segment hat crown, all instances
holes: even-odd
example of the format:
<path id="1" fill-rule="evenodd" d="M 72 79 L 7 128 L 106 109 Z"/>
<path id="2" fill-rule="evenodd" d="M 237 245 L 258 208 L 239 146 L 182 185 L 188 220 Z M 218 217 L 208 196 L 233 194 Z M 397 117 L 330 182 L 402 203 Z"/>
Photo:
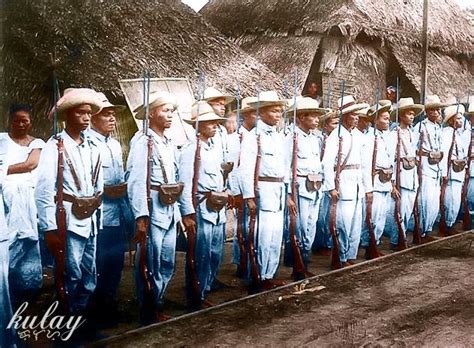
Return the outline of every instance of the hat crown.
<path id="1" fill-rule="evenodd" d="M 241 104 L 241 109 L 251 108 L 252 107 L 248 104 L 250 103 L 255 103 L 257 101 L 257 97 L 250 96 L 252 97 L 246 97 L 242 99 Z"/>
<path id="2" fill-rule="evenodd" d="M 277 92 L 272 90 L 273 91 L 263 91 L 259 93 L 258 100 L 260 102 L 278 102 L 282 100 L 280 100 Z M 258 99 L 254 100 L 257 101 L 257 100 Z"/>
<path id="3" fill-rule="evenodd" d="M 426 97 L 425 104 L 441 104 L 441 101 L 439 96 L 437 95 L 429 95 Z"/>
<path id="4" fill-rule="evenodd" d="M 413 105 L 415 104 L 413 98 L 411 97 L 408 97 L 404 98 L 400 98 L 398 103 L 398 107 L 400 108 L 408 106 Z"/>
<path id="5" fill-rule="evenodd" d="M 338 99 L 337 104 L 340 109 L 341 109 L 354 104 L 356 103 L 355 98 L 351 95 L 347 95 Z"/>
<path id="6" fill-rule="evenodd" d="M 191 116 L 194 121 L 199 116 L 201 116 L 207 114 L 214 113 L 213 109 L 207 102 L 203 101 L 198 101 L 192 105 L 191 112 Z"/>
<path id="7" fill-rule="evenodd" d="M 444 111 L 445 117 L 443 121 L 445 123 L 447 123 L 448 120 L 458 114 L 462 114 L 461 115 L 465 113 L 465 107 L 461 104 L 454 104 L 456 105 L 451 105 L 445 108 Z"/>
<path id="8" fill-rule="evenodd" d="M 383 100 L 379 100 L 378 103 L 377 103 L 370 107 L 369 112 L 369 114 L 373 114 L 380 111 L 381 110 L 389 108 L 388 109 L 389 113 L 392 109 L 392 105 L 391 101 L 386 99 L 381 99 Z"/>

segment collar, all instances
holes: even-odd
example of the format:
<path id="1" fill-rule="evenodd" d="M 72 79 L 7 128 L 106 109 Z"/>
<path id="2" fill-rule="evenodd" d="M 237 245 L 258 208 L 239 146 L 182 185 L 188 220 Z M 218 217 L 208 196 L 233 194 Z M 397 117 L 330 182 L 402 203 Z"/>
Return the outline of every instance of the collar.
<path id="1" fill-rule="evenodd" d="M 63 130 L 61 133 L 61 137 L 66 145 L 66 144 L 71 148 L 80 147 L 84 145 L 86 141 L 90 139 L 85 133 L 84 131 L 80 133 L 81 141 L 82 139 L 82 144 L 78 144 L 66 131 L 67 130 Z"/>
<path id="2" fill-rule="evenodd" d="M 86 131 L 92 136 L 93 136 L 100 141 L 106 143 L 111 139 L 111 136 L 105 136 L 98 132 L 92 128 L 90 128 Z"/>
<path id="3" fill-rule="evenodd" d="M 276 126 L 271 126 L 260 120 L 258 120 L 257 125 L 257 129 L 259 132 L 263 132 L 267 134 L 271 134 L 275 132 L 276 132 Z"/>
<path id="4" fill-rule="evenodd" d="M 154 141 L 158 143 L 162 143 L 166 145 L 170 143 L 171 139 L 169 138 L 165 135 L 161 136 L 156 133 L 153 129 L 149 128 L 148 130 L 148 134 L 151 136 Z"/>

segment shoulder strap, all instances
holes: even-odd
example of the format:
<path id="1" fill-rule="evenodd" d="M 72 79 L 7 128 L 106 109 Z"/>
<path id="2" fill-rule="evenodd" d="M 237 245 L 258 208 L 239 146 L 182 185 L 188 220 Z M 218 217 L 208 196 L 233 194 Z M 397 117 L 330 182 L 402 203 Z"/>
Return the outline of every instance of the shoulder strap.
<path id="1" fill-rule="evenodd" d="M 350 147 L 348 152 L 342 164 L 341 163 L 341 168 L 344 168 L 346 165 L 350 156 L 352 150 L 353 144 L 353 138 L 352 133 L 350 139 L 351 139 L 350 143 Z"/>
<path id="2" fill-rule="evenodd" d="M 93 171 L 92 180 L 92 186 L 95 187 L 97 183 L 98 178 L 101 167 L 102 166 L 100 154 L 99 155 L 97 161 L 97 162 Z"/>
<path id="3" fill-rule="evenodd" d="M 79 178 L 71 160 L 67 151 L 65 147 L 64 146 L 63 151 L 66 162 L 67 163 L 69 167 L 76 187 L 78 191 L 82 191 Z"/>
<path id="4" fill-rule="evenodd" d="M 158 159 L 161 171 L 162 171 L 163 179 L 165 184 L 168 184 L 168 177 L 166 171 L 166 170 L 163 159 L 157 145 L 156 145 L 154 140 L 152 138 L 153 144 L 153 151 L 156 152 Z"/>

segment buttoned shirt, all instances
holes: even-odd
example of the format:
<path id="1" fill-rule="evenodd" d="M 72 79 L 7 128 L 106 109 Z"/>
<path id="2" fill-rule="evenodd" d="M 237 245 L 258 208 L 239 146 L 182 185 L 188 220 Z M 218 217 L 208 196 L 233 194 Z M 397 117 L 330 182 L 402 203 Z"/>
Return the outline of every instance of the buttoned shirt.
<path id="1" fill-rule="evenodd" d="M 441 170 L 443 177 L 448 175 L 448 179 L 456 181 L 463 182 L 465 178 L 465 169 L 459 172 L 454 172 L 452 165 L 452 160 L 467 160 L 468 145 L 463 135 L 464 131 L 461 129 L 455 130 L 451 127 L 447 127 L 443 129 L 442 136 L 442 150 L 445 155 L 441 162 Z M 448 170 L 448 164 L 449 152 L 452 147 L 451 156 L 451 166 Z M 454 135 L 454 142 L 453 139 L 453 133 Z"/>
<path id="2" fill-rule="evenodd" d="M 389 152 L 392 157 L 392 161 L 394 170 L 393 174 L 392 181 L 396 181 L 397 170 L 400 170 L 400 187 L 413 191 L 417 189 L 418 183 L 417 167 L 408 170 L 408 169 L 403 168 L 402 161 L 400 158 L 400 169 L 397 168 L 396 164 L 397 154 L 396 149 L 397 147 L 398 133 L 397 129 L 392 130 L 389 134 L 388 141 Z M 412 158 L 416 158 L 416 145 L 413 133 L 410 129 L 406 129 L 405 131 L 401 130 L 400 135 L 401 135 L 400 148 L 400 157 Z"/>
<path id="3" fill-rule="evenodd" d="M 467 160 L 470 161 L 470 178 L 474 177 L 474 141 L 471 142 L 471 139 L 474 132 L 474 126 L 467 122 L 469 128 L 464 131 L 462 135 L 464 145 L 468 152 L 470 146 L 472 147 L 471 152 L 471 158 Z"/>
<path id="4" fill-rule="evenodd" d="M 80 134 L 83 143 L 79 144 L 69 136 L 65 130 L 57 135 L 63 139 L 64 148 L 70 159 L 77 176 L 78 183 L 80 187 L 77 187 L 72 173 L 71 167 L 67 163 L 67 157 L 64 153 L 63 186 L 63 192 L 77 197 L 89 197 L 99 192 L 103 192 L 103 174 L 100 165 L 100 151 L 94 140 L 84 132 Z M 43 231 L 57 230 L 55 214 L 56 210 L 55 197 L 57 193 L 56 185 L 58 170 L 58 155 L 57 142 L 56 138 L 51 137 L 42 151 L 38 167 L 38 181 L 35 193 L 39 218 L 39 229 Z M 64 206 L 67 216 L 67 230 L 82 236 L 88 238 L 90 234 L 96 234 L 96 227 L 102 225 L 102 218 L 98 222 L 97 217 L 103 215 L 94 213 L 91 217 L 84 219 L 79 219 L 71 213 L 72 202 L 64 201 Z M 95 186 L 93 182 L 93 175 L 96 170 L 98 170 L 97 180 Z"/>
<path id="5" fill-rule="evenodd" d="M 423 132 L 423 137 L 422 152 L 437 152 L 441 151 L 441 142 L 442 132 L 441 127 L 437 122 L 433 123 L 427 118 L 426 118 L 414 127 L 413 131 L 414 141 L 416 145 L 418 150 L 420 146 L 419 142 L 420 140 L 421 132 Z M 427 156 L 422 156 L 422 175 L 434 178 L 439 178 L 441 174 L 441 170 L 440 163 L 436 164 L 429 164 Z"/>
<path id="6" fill-rule="evenodd" d="M 392 188 L 391 180 L 385 183 L 380 182 L 379 175 L 375 174 L 372 185 L 372 175 L 373 157 L 375 141 L 375 136 L 377 136 L 377 149 L 375 165 L 375 169 L 384 169 L 393 168 L 393 156 L 389 151 L 388 139 L 389 133 L 388 131 L 375 130 L 376 134 L 371 127 L 372 132 L 369 132 L 366 136 L 363 149 L 362 150 L 362 174 L 364 178 L 363 182 L 364 182 L 365 191 L 370 192 L 374 191 L 381 192 L 391 192 Z"/>

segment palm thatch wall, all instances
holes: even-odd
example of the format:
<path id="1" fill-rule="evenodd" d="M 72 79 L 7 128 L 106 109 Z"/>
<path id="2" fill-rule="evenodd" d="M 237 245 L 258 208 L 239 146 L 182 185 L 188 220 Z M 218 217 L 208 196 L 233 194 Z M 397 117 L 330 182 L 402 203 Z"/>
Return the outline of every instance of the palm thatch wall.
<path id="1" fill-rule="evenodd" d="M 403 94 L 417 96 L 420 90 L 421 60 L 422 0 L 271 0 L 263 1 L 211 0 L 200 12 L 212 24 L 220 29 L 223 34 L 240 44 L 243 49 L 278 73 L 298 68 L 305 77 L 301 84 L 301 88 L 310 81 L 315 80 L 322 84 L 324 95 L 328 95 L 328 87 L 332 86 L 333 103 L 338 94 L 337 87 L 340 80 L 345 79 L 349 92 L 362 99 L 373 101 L 375 89 L 394 82 L 396 77 L 400 77 Z M 454 0 L 431 0 L 430 17 L 428 32 L 430 48 L 428 59 L 428 91 L 444 96 L 453 95 L 463 96 L 472 83 L 474 72 L 474 29 Z M 286 55 L 281 52 L 292 53 Z"/>
<path id="2" fill-rule="evenodd" d="M 206 83 L 233 93 L 239 80 L 243 95 L 253 94 L 257 83 L 264 88 L 277 88 L 279 83 L 274 73 L 228 40 L 213 27 L 205 22 L 202 17 L 178 0 L 3 0 L 1 13 L 3 26 L 2 64 L 4 68 L 1 90 L 2 98 L 2 116 L 8 104 L 15 102 L 31 103 L 37 116 L 34 125 L 36 135 L 45 138 L 50 137 L 51 125 L 43 115 L 51 105 L 52 85 L 52 53 L 56 58 L 55 67 L 61 90 L 70 86 L 90 87 L 104 92 L 114 103 L 126 104 L 117 80 L 140 77 L 144 68 L 150 69 L 152 77 L 187 77 L 196 92 L 198 76 L 201 70 L 206 74 Z M 119 121 L 120 140 L 125 144 L 137 128 L 128 111 Z"/>

